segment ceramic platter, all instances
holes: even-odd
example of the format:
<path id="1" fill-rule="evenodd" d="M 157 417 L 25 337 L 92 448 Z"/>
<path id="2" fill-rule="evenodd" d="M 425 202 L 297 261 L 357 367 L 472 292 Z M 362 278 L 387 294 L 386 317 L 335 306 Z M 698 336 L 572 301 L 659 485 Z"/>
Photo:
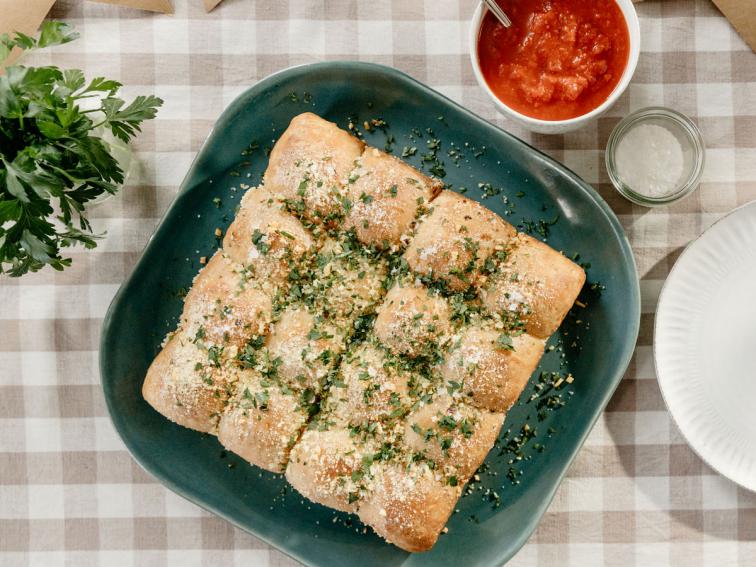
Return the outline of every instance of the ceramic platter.
<path id="1" fill-rule="evenodd" d="M 640 307 L 637 274 L 628 241 L 614 214 L 593 189 L 565 167 L 395 69 L 365 63 L 331 62 L 293 68 L 268 77 L 241 94 L 222 114 L 186 176 L 179 193 L 108 311 L 102 333 L 100 364 L 105 398 L 115 427 L 136 460 L 170 489 L 277 547 L 303 563 L 328 566 L 352 565 L 358 555 L 370 564 L 387 566 L 500 565 L 514 554 L 532 533 L 565 473 L 625 371 L 633 351 L 639 327 Z M 389 128 L 365 134 L 367 143 L 382 148 L 389 143 L 395 154 L 424 170 L 429 138 L 439 137 L 446 167 L 444 181 L 519 226 L 529 227 L 535 235 L 571 257 L 579 253 L 580 261 L 590 265 L 583 307 L 562 326 L 520 402 L 509 412 L 499 444 L 489 455 L 479 489 L 459 501 L 459 512 L 450 519 L 448 533 L 427 553 L 412 555 L 386 543 L 347 516 L 303 500 L 280 476 L 264 472 L 225 452 L 215 438 L 177 426 L 154 411 L 143 399 L 140 391 L 146 370 L 182 308 L 181 290 L 187 288 L 200 267 L 199 256 L 210 256 L 218 243 L 212 232 L 227 229 L 245 186 L 258 184 L 267 165 L 266 151 L 297 114 L 312 111 L 344 127 L 380 116 Z M 531 399 L 541 371 L 571 373 L 576 379 L 564 392 L 565 406 L 551 412 L 541 412 L 544 399 Z M 527 445 L 512 474 L 506 446 L 529 419 L 540 437 Z M 500 505 L 488 498 L 495 491 Z M 539 452 L 534 444 L 542 443 L 546 450 Z"/>
<path id="2" fill-rule="evenodd" d="M 674 267 L 662 291 L 657 312 L 654 345 L 656 368 L 661 391 L 672 415 L 691 447 L 712 467 L 743 487 L 756 491 L 756 201 L 736 210 L 715 224 L 685 250 Z"/>

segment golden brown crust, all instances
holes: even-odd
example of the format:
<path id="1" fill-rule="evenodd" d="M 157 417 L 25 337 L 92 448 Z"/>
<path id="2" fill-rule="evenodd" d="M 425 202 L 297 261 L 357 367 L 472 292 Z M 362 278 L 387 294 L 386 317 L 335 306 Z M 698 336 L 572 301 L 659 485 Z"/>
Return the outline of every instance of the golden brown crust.
<path id="1" fill-rule="evenodd" d="M 470 399 L 475 406 L 498 412 L 507 412 L 516 401 L 539 362 L 543 354 L 545 341 L 531 336 L 527 333 L 511 336 L 493 329 L 479 326 L 471 326 L 452 339 L 452 346 L 446 359 L 439 369 L 440 374 L 452 389 L 458 389 L 466 399 Z"/>
<path id="2" fill-rule="evenodd" d="M 364 147 L 364 143 L 331 123 L 311 113 L 304 113 L 293 118 L 290 124 L 273 148 L 264 178 L 265 187 L 281 199 L 288 202 L 290 208 L 311 222 L 329 225 L 337 224 L 345 213 L 343 199 L 345 194 L 344 187 L 354 166 Z"/>
<path id="3" fill-rule="evenodd" d="M 426 176 L 400 160 L 376 149 L 368 147 L 363 153 L 357 166 L 351 174 L 346 189 L 351 206 L 344 225 L 345 230 L 353 228 L 359 240 L 365 244 L 382 248 L 403 247 L 403 237 L 409 234 L 417 213 L 422 207 L 426 207 L 442 188 L 443 184 Z"/>
<path id="4" fill-rule="evenodd" d="M 492 277 L 481 292 L 481 297 L 490 312 L 510 314 L 518 317 L 523 321 L 528 332 L 537 337 L 546 338 L 556 331 L 577 297 L 585 281 L 585 273 L 578 265 L 545 244 L 527 235 L 519 234 L 498 274 Z"/>
<path id="5" fill-rule="evenodd" d="M 195 279 L 193 287 L 187 295 L 178 330 L 169 340 L 150 366 L 143 387 L 143 395 L 149 403 L 168 418 L 182 425 L 205 432 L 215 432 L 218 420 L 233 389 L 237 375 L 231 364 L 240 349 L 251 337 L 265 334 L 272 314 L 271 298 L 249 282 L 243 270 L 228 260 L 221 252 L 217 252 Z"/>
<path id="6" fill-rule="evenodd" d="M 404 256 L 411 269 L 418 274 L 437 280 L 445 281 L 451 290 L 458 291 L 464 290 L 475 284 L 480 276 L 480 270 L 486 260 L 497 248 L 504 249 L 516 233 L 514 227 L 478 203 L 446 189 L 432 203 L 430 212 L 422 219 Z"/>

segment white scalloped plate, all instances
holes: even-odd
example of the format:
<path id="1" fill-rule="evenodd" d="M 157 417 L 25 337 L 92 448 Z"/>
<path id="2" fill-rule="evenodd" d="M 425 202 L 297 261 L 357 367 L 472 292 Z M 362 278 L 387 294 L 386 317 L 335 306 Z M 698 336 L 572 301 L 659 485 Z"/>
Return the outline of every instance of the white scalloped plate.
<path id="1" fill-rule="evenodd" d="M 714 469 L 749 490 L 756 491 L 756 201 L 737 209 L 716 223 L 689 245 L 677 261 L 662 290 L 656 316 L 654 346 L 656 370 L 662 395 L 676 423 L 692 448 Z"/>

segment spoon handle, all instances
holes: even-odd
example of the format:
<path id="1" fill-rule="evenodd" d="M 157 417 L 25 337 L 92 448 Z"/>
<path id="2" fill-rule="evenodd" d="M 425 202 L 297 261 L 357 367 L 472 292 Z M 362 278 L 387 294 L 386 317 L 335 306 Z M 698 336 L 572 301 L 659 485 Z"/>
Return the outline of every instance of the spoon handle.
<path id="1" fill-rule="evenodd" d="M 494 15 L 498 19 L 500 23 L 506 27 L 511 27 L 511 21 L 496 0 L 482 0 L 487 7 Z"/>

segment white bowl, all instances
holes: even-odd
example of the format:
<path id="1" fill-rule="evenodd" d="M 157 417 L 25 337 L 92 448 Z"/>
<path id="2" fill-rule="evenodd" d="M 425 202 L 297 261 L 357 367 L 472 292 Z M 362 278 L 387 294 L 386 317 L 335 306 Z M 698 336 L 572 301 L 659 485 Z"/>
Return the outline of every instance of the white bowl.
<path id="1" fill-rule="evenodd" d="M 509 107 L 498 98 L 491 89 L 483 76 L 478 59 L 477 47 L 480 28 L 486 10 L 483 3 L 479 4 L 472 18 L 469 35 L 469 44 L 472 66 L 477 81 L 494 102 L 498 111 L 517 123 L 532 131 L 549 134 L 558 134 L 579 129 L 608 110 L 624 92 L 629 84 L 635 72 L 640 52 L 641 44 L 639 20 L 632 0 L 615 0 L 622 11 L 628 27 L 629 35 L 629 47 L 630 51 L 628 63 L 618 84 L 604 103 L 586 114 L 571 119 L 550 121 L 529 117 Z"/>

